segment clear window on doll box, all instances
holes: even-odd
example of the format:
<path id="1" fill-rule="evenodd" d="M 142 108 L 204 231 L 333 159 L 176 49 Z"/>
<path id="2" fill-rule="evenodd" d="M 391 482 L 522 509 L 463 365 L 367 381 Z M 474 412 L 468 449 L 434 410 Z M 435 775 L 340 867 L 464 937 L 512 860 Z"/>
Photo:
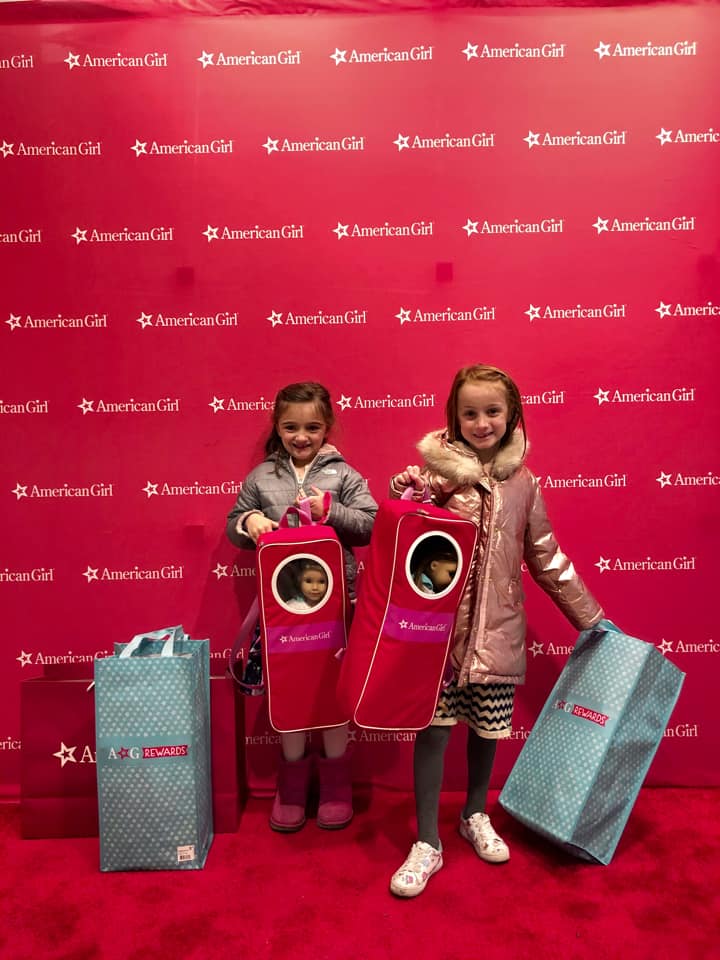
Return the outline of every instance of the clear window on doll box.
<path id="1" fill-rule="evenodd" d="M 327 564 L 318 557 L 310 554 L 297 554 L 287 560 L 275 570 L 272 581 L 272 589 L 275 599 L 284 609 L 294 613 L 307 614 L 320 608 L 326 603 L 332 592 L 333 584 L 332 574 Z"/>
<path id="2" fill-rule="evenodd" d="M 427 599 L 437 598 L 445 595 L 452 589 L 460 574 L 462 566 L 462 554 L 456 541 L 449 535 L 437 533 L 427 533 L 415 540 L 407 554 L 406 563 L 406 575 L 410 584 L 415 592 Z"/>

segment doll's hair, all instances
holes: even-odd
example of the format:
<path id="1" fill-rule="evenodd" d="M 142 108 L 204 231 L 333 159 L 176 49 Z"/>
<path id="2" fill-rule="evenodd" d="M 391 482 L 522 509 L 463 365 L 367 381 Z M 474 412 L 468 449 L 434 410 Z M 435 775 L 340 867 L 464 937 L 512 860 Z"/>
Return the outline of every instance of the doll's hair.
<path id="1" fill-rule="evenodd" d="M 414 582 L 419 585 L 423 574 L 427 574 L 433 562 L 459 563 L 457 553 L 446 538 L 441 536 L 432 536 L 427 538 L 418 546 L 411 559 L 411 570 Z"/>
<path id="2" fill-rule="evenodd" d="M 329 392 L 321 383 L 310 381 L 290 384 L 279 390 L 275 398 L 272 417 L 272 430 L 265 444 L 265 452 L 266 456 L 279 453 L 284 450 L 281 439 L 278 433 L 277 426 L 287 406 L 297 403 L 311 403 L 315 404 L 318 415 L 325 422 L 328 433 L 333 426 L 335 419 Z"/>
<path id="3" fill-rule="evenodd" d="M 297 569 L 298 579 L 301 579 L 303 574 L 308 571 L 315 571 L 321 573 L 327 581 L 327 572 L 320 562 L 310 559 L 304 559 L 299 561 Z"/>
<path id="4" fill-rule="evenodd" d="M 458 395 L 461 388 L 466 384 L 490 383 L 501 384 L 505 389 L 508 406 L 508 418 L 506 431 L 499 444 L 501 448 L 509 443 L 519 425 L 522 429 L 525 447 L 527 445 L 526 430 L 520 392 L 514 380 L 502 370 L 493 366 L 480 364 L 466 366 L 460 369 L 455 376 L 446 405 L 447 437 L 449 441 L 463 440 L 458 417 Z"/>

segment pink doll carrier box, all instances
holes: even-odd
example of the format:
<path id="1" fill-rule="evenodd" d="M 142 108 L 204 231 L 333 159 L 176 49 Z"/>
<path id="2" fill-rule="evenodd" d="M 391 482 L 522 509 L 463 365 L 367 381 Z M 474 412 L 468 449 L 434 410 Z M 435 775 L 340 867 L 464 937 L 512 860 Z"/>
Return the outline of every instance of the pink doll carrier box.
<path id="1" fill-rule="evenodd" d="M 373 729 L 420 730 L 431 722 L 443 680 L 454 631 L 457 609 L 462 596 L 476 547 L 478 532 L 475 523 L 427 503 L 419 504 L 406 499 L 384 501 L 377 514 L 342 669 L 340 696 L 359 726 Z M 455 570 L 448 582 L 433 584 L 432 563 L 445 565 L 445 582 L 450 570 Z"/>
<path id="2" fill-rule="evenodd" d="M 336 693 L 341 664 L 340 660 L 347 644 L 347 618 L 349 606 L 346 590 L 343 549 L 333 529 L 324 525 L 307 525 L 296 528 L 281 528 L 262 535 L 258 540 L 257 560 L 259 615 L 263 644 L 264 674 L 270 722 L 275 730 L 280 733 L 337 726 L 349 721 L 349 713 L 338 704 Z M 299 582 L 308 565 L 326 584 L 326 593 L 311 606 L 303 598 Z"/>

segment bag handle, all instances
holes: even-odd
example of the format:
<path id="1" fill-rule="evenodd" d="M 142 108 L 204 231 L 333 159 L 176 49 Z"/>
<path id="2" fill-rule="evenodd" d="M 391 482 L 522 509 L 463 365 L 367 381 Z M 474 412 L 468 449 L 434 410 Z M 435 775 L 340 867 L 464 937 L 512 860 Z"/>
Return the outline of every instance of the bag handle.
<path id="1" fill-rule="evenodd" d="M 174 654 L 174 644 L 176 640 L 181 640 L 186 636 L 183 627 L 179 625 L 174 627 L 153 631 L 136 635 L 125 645 L 118 658 L 130 658 L 135 652 L 139 651 L 142 644 L 147 641 L 164 641 L 160 654 L 161 657 L 172 657 Z"/>
<path id="2" fill-rule="evenodd" d="M 278 523 L 279 528 L 285 528 L 305 526 L 310 526 L 313 522 L 308 499 L 303 499 L 297 503 L 299 504 L 288 507 Z"/>
<path id="3" fill-rule="evenodd" d="M 415 495 L 418 491 L 413 487 L 406 487 L 399 499 L 406 501 L 413 500 Z M 424 504 L 429 504 L 432 502 L 430 494 L 428 490 L 427 484 L 425 484 L 422 494 L 422 500 L 416 502 L 421 502 Z"/>
<path id="4" fill-rule="evenodd" d="M 322 523 L 326 520 L 329 513 L 332 500 L 332 494 L 328 491 L 323 491 L 323 513 L 321 518 L 316 521 L 312 517 L 309 498 L 302 498 L 298 503 L 287 508 L 279 522 L 279 528 L 290 528 L 308 526 Z"/>

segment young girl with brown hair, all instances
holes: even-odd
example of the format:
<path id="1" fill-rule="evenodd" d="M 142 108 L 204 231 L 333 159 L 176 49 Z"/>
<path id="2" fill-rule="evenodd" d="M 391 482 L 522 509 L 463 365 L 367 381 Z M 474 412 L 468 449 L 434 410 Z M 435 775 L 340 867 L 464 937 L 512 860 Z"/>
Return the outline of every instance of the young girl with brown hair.
<path id="1" fill-rule="evenodd" d="M 401 897 L 414 897 L 423 891 L 430 877 L 444 865 L 438 829 L 438 813 L 444 753 L 452 727 L 461 721 L 468 726 L 467 757 L 468 781 L 466 800 L 458 829 L 480 858 L 491 863 L 503 863 L 511 857 L 507 846 L 494 829 L 484 808 L 498 739 L 510 737 L 515 686 L 524 682 L 526 666 L 524 597 L 520 567 L 524 560 L 530 573 L 578 631 L 587 629 L 603 618 L 603 612 L 560 548 L 548 520 L 538 480 L 525 464 L 527 441 L 520 393 L 514 381 L 504 372 L 487 364 L 463 367 L 455 376 L 446 407 L 447 428 L 428 434 L 417 446 L 424 459 L 424 467 L 409 466 L 391 480 L 391 495 L 398 496 L 411 486 L 420 500 L 426 487 L 434 504 L 476 521 L 480 529 L 478 545 L 458 612 L 451 654 L 452 680 L 441 693 L 432 724 L 417 735 L 414 753 L 414 775 L 418 837 L 404 863 L 391 878 L 391 891 Z"/>
<path id="2" fill-rule="evenodd" d="M 324 386 L 314 381 L 289 384 L 279 391 L 274 402 L 272 429 L 265 446 L 266 459 L 248 475 L 227 521 L 227 536 L 237 546 L 252 548 L 262 534 L 274 529 L 289 506 L 307 499 L 313 520 L 333 527 L 343 547 L 348 590 L 352 600 L 357 569 L 352 547 L 368 544 L 377 507 L 362 476 L 346 463 L 339 451 L 326 440 L 335 420 L 330 395 Z M 270 820 L 271 828 L 282 832 L 294 832 L 304 825 L 312 759 L 306 752 L 306 730 L 281 734 L 282 755 L 279 768 L 277 789 Z M 334 829 L 346 826 L 352 818 L 351 774 L 347 750 L 348 724 L 322 731 L 324 755 L 317 760 L 320 788 L 317 824 L 323 828 Z M 326 512 L 327 492 L 332 496 Z"/>

